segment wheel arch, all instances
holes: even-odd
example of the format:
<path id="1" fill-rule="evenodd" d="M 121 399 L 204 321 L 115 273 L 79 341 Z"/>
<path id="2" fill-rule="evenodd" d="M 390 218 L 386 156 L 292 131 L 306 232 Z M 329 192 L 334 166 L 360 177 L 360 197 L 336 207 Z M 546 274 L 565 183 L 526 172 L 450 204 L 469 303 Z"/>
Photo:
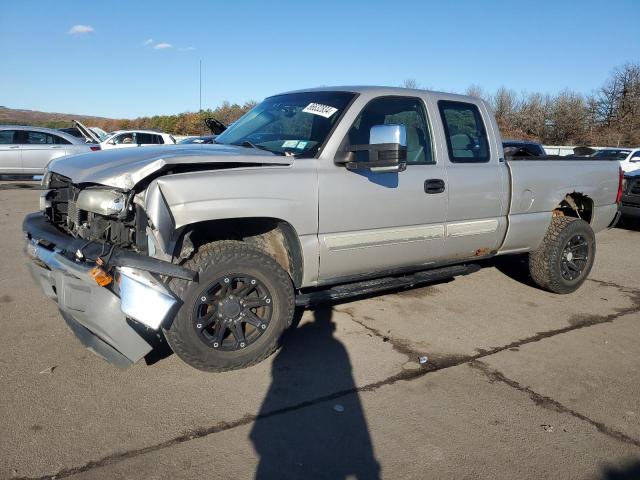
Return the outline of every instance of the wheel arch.
<path id="1" fill-rule="evenodd" d="M 561 216 L 580 218 L 590 224 L 592 223 L 594 216 L 594 209 L 595 205 L 593 200 L 589 195 L 579 191 L 573 190 L 574 191 L 564 193 L 552 211 L 552 217 Z"/>
<path id="2" fill-rule="evenodd" d="M 256 246 L 267 253 L 289 273 L 295 287 L 300 287 L 303 281 L 304 267 L 304 258 L 301 244 L 298 233 L 290 223 L 282 219 L 273 217 L 250 217 L 246 218 L 231 218 L 200 221 L 187 224 L 176 230 L 174 236 L 175 240 L 172 254 L 174 258 L 181 262 L 189 258 L 200 246 L 213 241 L 224 240 L 240 240 Z"/>

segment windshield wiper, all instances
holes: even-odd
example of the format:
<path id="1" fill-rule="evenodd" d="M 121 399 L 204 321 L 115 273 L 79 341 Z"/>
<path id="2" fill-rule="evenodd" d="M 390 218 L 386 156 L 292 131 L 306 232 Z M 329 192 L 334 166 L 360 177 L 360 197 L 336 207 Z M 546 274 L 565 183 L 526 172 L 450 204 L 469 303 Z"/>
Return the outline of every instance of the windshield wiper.
<path id="1" fill-rule="evenodd" d="M 247 140 L 245 140 L 240 143 L 234 143 L 233 145 L 244 147 L 257 149 L 267 151 L 276 154 L 284 155 L 284 153 L 271 150 L 266 147 L 259 145 L 253 143 Z"/>

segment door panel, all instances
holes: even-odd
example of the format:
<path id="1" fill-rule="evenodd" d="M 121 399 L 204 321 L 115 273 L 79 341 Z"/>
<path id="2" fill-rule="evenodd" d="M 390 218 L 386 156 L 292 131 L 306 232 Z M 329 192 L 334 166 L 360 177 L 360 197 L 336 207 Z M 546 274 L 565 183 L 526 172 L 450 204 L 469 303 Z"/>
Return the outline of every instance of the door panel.
<path id="1" fill-rule="evenodd" d="M 424 183 L 427 178 L 444 178 L 444 169 L 438 165 L 409 165 L 406 171 L 398 173 L 357 173 L 333 164 L 330 169 L 319 171 L 319 199 L 320 205 L 319 228 L 320 258 L 320 280 L 418 265 L 427 265 L 443 258 L 444 224 L 447 205 L 447 193 L 425 194 Z"/>
<path id="2" fill-rule="evenodd" d="M 497 249 L 506 231 L 506 201 L 508 185 L 505 165 L 499 161 L 495 146 L 490 143 L 486 125 L 490 125 L 488 115 L 483 106 L 465 102 L 442 100 L 438 102 L 439 117 L 446 142 L 444 154 L 447 158 L 448 196 L 448 210 L 446 222 L 445 254 L 448 259 L 455 260 L 485 256 Z"/>
<path id="3" fill-rule="evenodd" d="M 407 169 L 402 172 L 373 172 L 366 169 L 351 171 L 332 162 L 319 168 L 319 209 L 320 281 L 416 266 L 427 265 L 442 259 L 444 252 L 444 224 L 447 210 L 446 173 L 443 164 L 434 163 L 430 126 L 423 99 L 415 97 L 376 97 L 365 106 L 352 125 L 343 141 L 342 152 L 352 145 L 368 144 L 371 128 L 377 125 L 400 124 L 405 125 L 407 136 Z M 353 158 L 358 162 L 368 162 L 367 152 L 357 152 Z M 444 190 L 433 188 L 439 180 L 445 184 Z"/>
<path id="4" fill-rule="evenodd" d="M 13 130 L 4 130 L 0 132 L 0 173 L 20 173 L 22 165 L 21 158 L 21 146 L 15 142 L 18 140 L 15 138 L 16 132 Z"/>
<path id="5" fill-rule="evenodd" d="M 66 155 L 65 149 L 63 144 L 57 143 L 57 137 L 43 132 L 33 131 L 26 131 L 22 146 L 22 168 L 25 173 L 41 173 L 50 160 Z"/>

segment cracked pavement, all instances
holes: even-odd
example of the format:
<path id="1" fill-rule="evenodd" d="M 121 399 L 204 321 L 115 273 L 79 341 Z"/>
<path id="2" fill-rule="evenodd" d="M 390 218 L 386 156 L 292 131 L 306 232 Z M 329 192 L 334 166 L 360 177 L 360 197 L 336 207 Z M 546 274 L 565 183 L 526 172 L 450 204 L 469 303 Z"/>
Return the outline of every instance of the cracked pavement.
<path id="1" fill-rule="evenodd" d="M 76 341 L 50 302 L 36 289 L 24 265 L 20 226 L 23 215 L 38 208 L 38 193 L 21 182 L 0 182 L 0 238 L 4 247 L 0 264 L 0 320 L 4 331 L 0 360 L 0 478 L 121 478 L 132 479 L 197 478 L 559 478 L 600 479 L 640 478 L 640 262 L 637 250 L 640 231 L 618 228 L 598 235 L 598 253 L 591 277 L 578 292 L 565 297 L 532 288 L 519 266 L 519 256 L 484 263 L 481 271 L 455 280 L 318 308 L 302 313 L 298 326 L 287 333 L 282 350 L 257 367 L 214 375 L 193 370 L 172 355 L 151 365 L 139 364 L 121 371 L 96 358 Z M 427 364 L 419 364 L 419 356 L 428 356 Z"/>

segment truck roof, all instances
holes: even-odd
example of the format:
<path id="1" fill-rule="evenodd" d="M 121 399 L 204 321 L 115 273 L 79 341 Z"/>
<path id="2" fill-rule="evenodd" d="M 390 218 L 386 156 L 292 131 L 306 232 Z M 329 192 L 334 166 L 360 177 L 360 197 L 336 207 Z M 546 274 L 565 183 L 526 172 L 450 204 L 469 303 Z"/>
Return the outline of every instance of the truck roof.
<path id="1" fill-rule="evenodd" d="M 327 87 L 316 87 L 283 92 L 280 94 L 291 93 L 296 93 L 324 91 L 337 91 L 357 93 L 366 93 L 374 96 L 393 95 L 433 95 L 451 97 L 458 97 L 460 100 L 473 98 L 480 101 L 483 100 L 465 95 L 420 89 L 412 89 L 401 87 L 377 86 L 329 86 Z"/>

